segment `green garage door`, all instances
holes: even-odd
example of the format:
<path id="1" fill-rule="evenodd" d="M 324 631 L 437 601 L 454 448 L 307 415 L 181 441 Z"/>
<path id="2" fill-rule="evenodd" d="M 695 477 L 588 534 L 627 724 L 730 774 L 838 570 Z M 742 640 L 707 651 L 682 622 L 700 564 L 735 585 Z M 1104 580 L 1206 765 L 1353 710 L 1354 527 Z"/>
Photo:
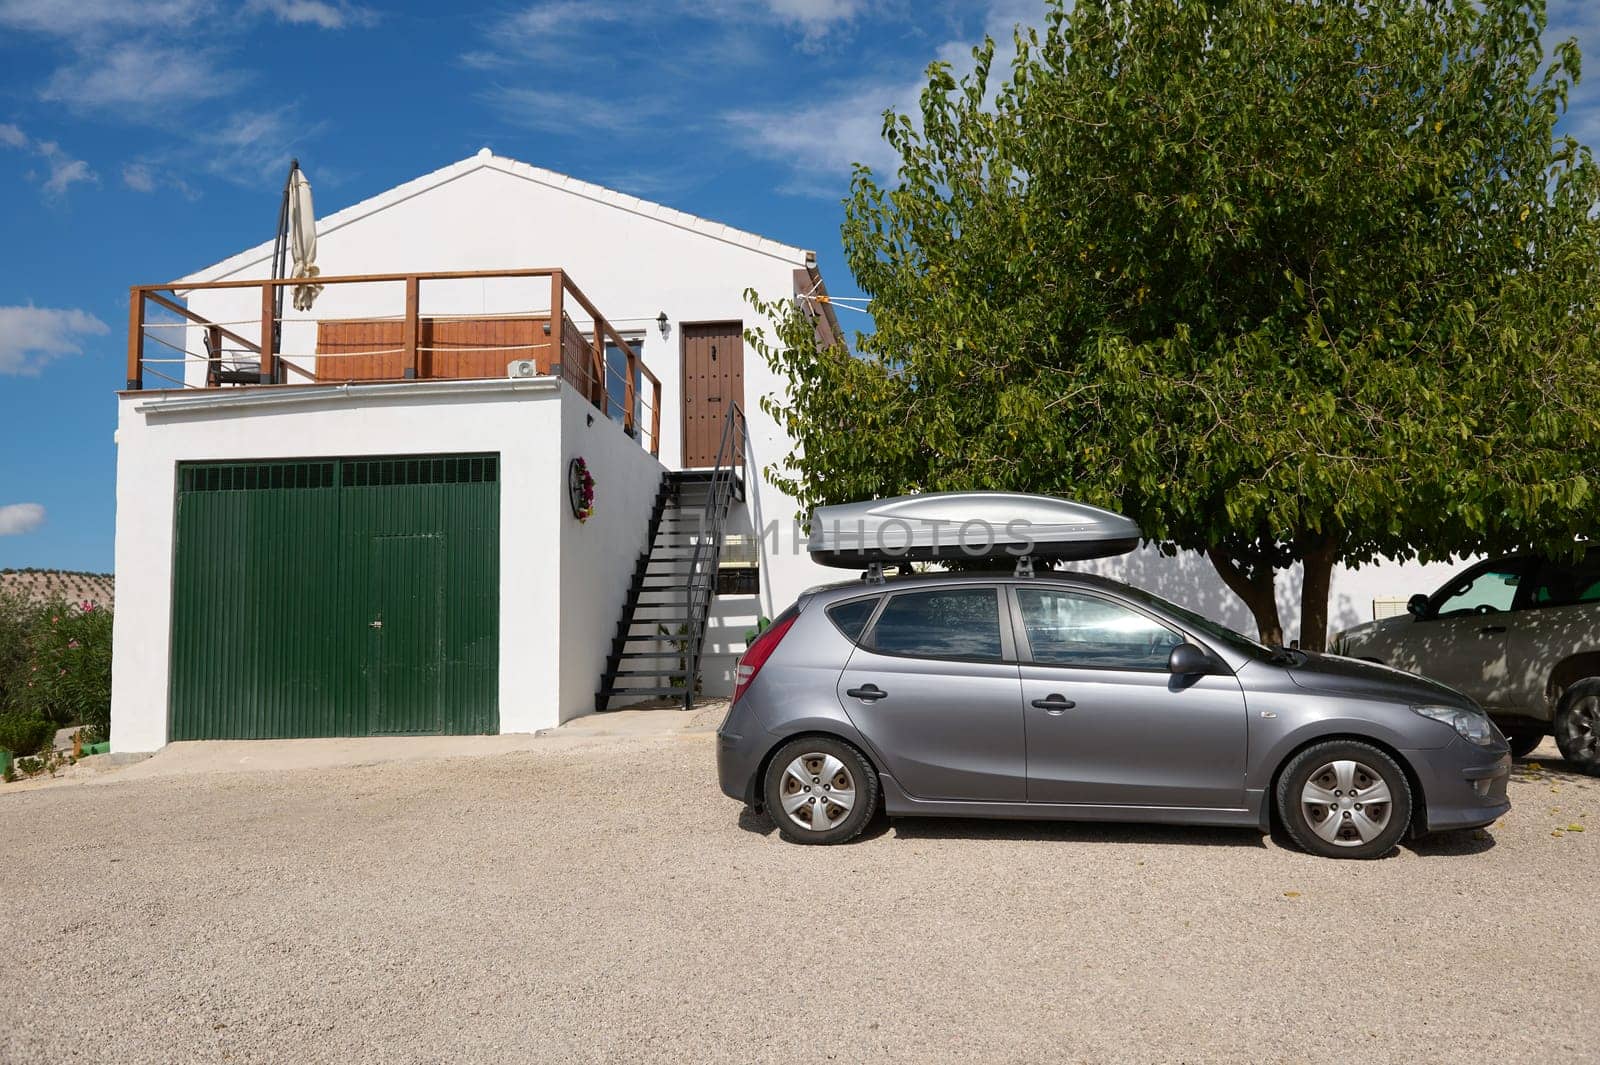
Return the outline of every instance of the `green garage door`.
<path id="1" fill-rule="evenodd" d="M 477 734 L 498 732 L 499 506 L 498 457 L 493 455 L 444 456 L 179 464 L 174 564 L 169 732 L 171 740 L 281 738 L 394 734 Z"/>

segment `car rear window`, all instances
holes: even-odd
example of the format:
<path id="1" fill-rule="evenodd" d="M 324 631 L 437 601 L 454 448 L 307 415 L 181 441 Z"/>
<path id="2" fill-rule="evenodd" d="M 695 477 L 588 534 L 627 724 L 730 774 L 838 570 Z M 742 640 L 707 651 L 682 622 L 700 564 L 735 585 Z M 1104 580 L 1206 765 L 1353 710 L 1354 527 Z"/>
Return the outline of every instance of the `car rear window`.
<path id="1" fill-rule="evenodd" d="M 840 603 L 828 608 L 827 615 L 844 636 L 853 643 L 859 643 L 863 631 L 879 600 L 877 596 L 855 599 Z"/>
<path id="2" fill-rule="evenodd" d="M 890 654 L 926 658 L 1001 661 L 1002 653 L 997 590 L 991 587 L 974 587 L 898 593 L 891 597 L 874 624 L 867 643 L 873 650 Z"/>

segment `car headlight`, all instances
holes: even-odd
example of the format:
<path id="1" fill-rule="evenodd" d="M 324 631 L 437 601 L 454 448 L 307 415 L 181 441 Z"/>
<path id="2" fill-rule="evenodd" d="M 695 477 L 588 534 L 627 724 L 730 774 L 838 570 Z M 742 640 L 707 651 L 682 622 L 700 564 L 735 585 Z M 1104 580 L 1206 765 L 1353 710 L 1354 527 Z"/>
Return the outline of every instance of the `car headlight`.
<path id="1" fill-rule="evenodd" d="M 1410 708 L 1418 714 L 1452 726 L 1463 738 L 1479 746 L 1492 746 L 1496 741 L 1495 733 L 1487 715 L 1480 711 L 1445 705 L 1414 705 Z"/>

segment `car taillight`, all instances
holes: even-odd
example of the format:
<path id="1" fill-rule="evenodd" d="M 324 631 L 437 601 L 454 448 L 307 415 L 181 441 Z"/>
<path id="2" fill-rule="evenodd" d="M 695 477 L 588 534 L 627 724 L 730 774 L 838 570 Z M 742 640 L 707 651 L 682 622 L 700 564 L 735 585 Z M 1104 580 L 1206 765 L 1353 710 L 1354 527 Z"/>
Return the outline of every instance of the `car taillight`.
<path id="1" fill-rule="evenodd" d="M 740 658 L 735 669 L 736 685 L 731 699 L 736 703 L 752 683 L 762 666 L 771 655 L 799 615 L 792 614 L 786 618 L 782 618 L 758 635 Z"/>

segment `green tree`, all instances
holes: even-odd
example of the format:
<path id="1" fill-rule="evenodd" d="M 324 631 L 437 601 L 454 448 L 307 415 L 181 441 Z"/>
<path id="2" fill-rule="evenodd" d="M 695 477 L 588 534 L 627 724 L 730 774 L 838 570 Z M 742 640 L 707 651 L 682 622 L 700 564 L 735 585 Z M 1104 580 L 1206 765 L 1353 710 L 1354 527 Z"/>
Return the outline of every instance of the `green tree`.
<path id="1" fill-rule="evenodd" d="M 974 50 L 975 72 L 959 81 L 943 63 L 930 66 L 918 118 L 888 112 L 883 132 L 902 160 L 893 185 L 858 167 L 846 203 L 844 251 L 874 315 L 854 354 L 820 348 L 806 318 L 786 301 L 755 302 L 776 321 L 775 338 L 758 342 L 789 390 L 764 402 L 789 428 L 797 447 L 769 476 L 806 506 L 898 492 L 986 488 L 1066 494 L 1123 510 L 1166 549 L 1199 549 L 1252 611 L 1263 639 L 1281 640 L 1274 572 L 1304 563 L 1302 644 L 1320 650 L 1326 638 L 1329 582 L 1334 564 L 1526 547 L 1567 552 L 1593 525 L 1600 425 L 1596 415 L 1600 173 L 1587 148 L 1554 130 L 1580 66 L 1575 41 L 1543 54 L 1544 4 L 1511 0 L 1330 0 L 1318 4 L 1268 0 L 1081 0 L 1068 12 L 1057 0 L 1042 28 L 1018 34 L 1008 77 L 993 74 L 994 42 Z"/>

